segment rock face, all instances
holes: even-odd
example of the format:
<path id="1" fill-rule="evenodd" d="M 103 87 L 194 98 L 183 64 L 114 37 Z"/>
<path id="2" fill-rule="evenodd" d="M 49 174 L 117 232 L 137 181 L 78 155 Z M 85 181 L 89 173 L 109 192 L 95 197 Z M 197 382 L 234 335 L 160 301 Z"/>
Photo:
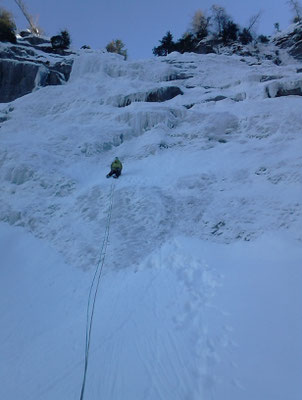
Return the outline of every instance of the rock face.
<path id="1" fill-rule="evenodd" d="M 5 43 L 0 43 L 0 102 L 3 103 L 12 101 L 31 92 L 38 87 L 42 87 L 50 85 L 59 85 L 65 83 L 69 78 L 72 67 L 73 59 L 71 53 L 66 51 L 64 55 L 56 54 L 50 54 L 51 50 L 50 42 L 45 39 L 31 36 L 19 39 L 16 45 Z M 46 54 L 45 49 L 48 49 Z"/>
<path id="2" fill-rule="evenodd" d="M 183 95 L 182 90 L 177 86 L 165 86 L 167 87 L 162 87 L 148 92 L 144 92 L 136 93 L 126 96 L 118 100 L 118 107 L 125 107 L 129 106 L 132 102 L 164 102 L 170 100 L 175 97 L 179 95 Z"/>
<path id="3" fill-rule="evenodd" d="M 302 60 L 302 23 L 297 23 L 291 27 L 293 28 L 291 29 L 285 33 L 283 33 L 275 37 L 274 42 L 276 45 L 284 49 L 288 49 L 289 54 L 295 58 L 299 60 Z"/>
<path id="4" fill-rule="evenodd" d="M 228 45 L 224 45 L 221 39 L 213 38 L 209 37 L 204 39 L 199 42 L 194 51 L 199 54 L 208 54 L 213 53 L 230 55 L 235 54 L 244 57 L 256 57 L 260 63 L 264 60 L 272 60 L 277 65 L 281 65 L 282 61 L 279 57 L 279 52 L 278 47 L 286 50 L 293 57 L 299 60 L 302 60 L 302 22 L 291 25 L 287 30 L 288 31 L 278 33 L 275 37 L 271 38 L 266 42 L 259 41 L 259 39 L 247 45 L 244 45 L 238 41 L 233 42 Z M 277 45 L 275 52 L 272 52 L 272 46 L 265 46 L 265 43 Z"/>
<path id="5" fill-rule="evenodd" d="M 201 41 L 196 48 L 196 53 L 201 54 L 207 54 L 216 53 L 215 48 L 216 43 L 213 41 Z"/>
<path id="6" fill-rule="evenodd" d="M 163 102 L 171 99 L 177 96 L 178 95 L 183 95 L 183 93 L 179 87 L 175 86 L 168 86 L 170 87 L 165 87 L 157 89 L 148 93 L 146 100 L 148 102 Z"/>
<path id="7" fill-rule="evenodd" d="M 0 86 L 1 87 L 0 94 L 0 102 L 9 102 L 17 98 L 29 93 L 34 89 L 35 85 L 35 79 L 41 67 L 37 65 L 28 63 L 15 62 L 10 60 L 1 60 L 0 65 L 0 75 L 1 79 Z"/>

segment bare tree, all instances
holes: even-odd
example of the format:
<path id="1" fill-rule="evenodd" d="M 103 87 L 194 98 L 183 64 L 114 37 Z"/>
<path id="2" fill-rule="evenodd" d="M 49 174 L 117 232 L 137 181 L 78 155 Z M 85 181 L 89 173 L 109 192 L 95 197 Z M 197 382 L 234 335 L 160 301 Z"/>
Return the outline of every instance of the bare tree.
<path id="1" fill-rule="evenodd" d="M 28 13 L 30 12 L 28 12 L 24 2 L 21 0 L 15 0 L 15 2 L 18 6 L 26 19 L 28 22 L 30 27 L 30 31 L 34 34 L 36 35 L 40 35 L 42 32 L 41 28 L 37 25 L 36 21 L 35 21 L 33 16 Z"/>
<path id="2" fill-rule="evenodd" d="M 217 29 L 218 35 L 221 36 L 224 29 L 226 25 L 230 20 L 230 18 L 227 14 L 224 8 L 218 5 L 213 5 L 211 8 L 212 13 L 213 17 L 212 19 Z"/>
<path id="3" fill-rule="evenodd" d="M 208 33 L 208 29 L 210 18 L 211 17 L 206 17 L 202 10 L 197 10 L 194 15 L 192 21 L 191 25 L 192 27 L 192 31 L 199 39 L 206 37 Z"/>
<path id="4" fill-rule="evenodd" d="M 295 15 L 294 20 L 294 22 L 301 22 L 302 20 L 302 8 L 299 2 L 300 1 L 294 0 L 288 0 L 287 2 L 289 5 L 292 11 Z"/>
<path id="5" fill-rule="evenodd" d="M 251 32 L 251 31 L 256 24 L 258 23 L 262 14 L 262 13 L 260 10 L 258 13 L 254 15 L 250 18 L 249 23 L 247 30 L 247 31 Z"/>

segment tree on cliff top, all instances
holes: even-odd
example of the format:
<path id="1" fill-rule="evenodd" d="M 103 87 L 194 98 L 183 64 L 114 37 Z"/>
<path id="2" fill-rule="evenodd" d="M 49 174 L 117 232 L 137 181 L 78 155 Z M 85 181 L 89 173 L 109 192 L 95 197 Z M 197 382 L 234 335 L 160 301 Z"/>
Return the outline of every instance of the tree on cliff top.
<path id="1" fill-rule="evenodd" d="M 290 0 L 288 1 L 287 2 L 291 9 L 294 14 L 293 22 L 297 23 L 302 21 L 302 8 L 299 2 L 300 1 L 294 0 Z"/>
<path id="2" fill-rule="evenodd" d="M 164 37 L 160 40 L 160 45 L 156 47 L 153 48 L 153 54 L 157 56 L 165 56 L 170 53 L 176 50 L 174 41 L 173 40 L 173 36 L 169 30 Z"/>
<path id="3" fill-rule="evenodd" d="M 51 38 L 51 42 L 53 49 L 66 50 L 70 47 L 71 41 L 70 35 L 68 31 L 65 28 L 59 35 L 53 36 Z"/>
<path id="4" fill-rule="evenodd" d="M 10 13 L 6 10 L 2 8 L 0 8 L 0 41 L 3 42 L 7 42 L 16 43 L 16 37 L 15 32 L 16 26 L 11 13 Z"/>
<path id="5" fill-rule="evenodd" d="M 29 28 L 31 32 L 32 33 L 36 35 L 40 35 L 42 34 L 42 30 L 37 24 L 35 21 L 34 17 L 28 13 L 25 3 L 21 0 L 15 0 L 15 2 L 18 6 L 29 24 Z"/>
<path id="6" fill-rule="evenodd" d="M 203 11 L 201 10 L 197 10 L 194 15 L 191 24 L 192 28 L 192 32 L 196 37 L 199 41 L 207 37 L 208 33 L 208 29 L 210 21 L 210 17 L 206 17 Z"/>
<path id="7" fill-rule="evenodd" d="M 216 4 L 215 4 L 211 7 L 211 11 L 212 15 L 211 18 L 212 26 L 213 24 L 215 34 L 219 37 L 222 37 L 223 30 L 226 28 L 227 23 L 231 21 L 231 19 L 227 13 L 226 12 L 225 8 Z"/>
<path id="8" fill-rule="evenodd" d="M 124 56 L 125 61 L 127 58 L 127 50 L 123 48 L 125 47 L 125 46 L 123 42 L 119 39 L 115 40 L 113 40 L 109 43 L 107 44 L 106 48 L 107 52 L 120 54 L 120 55 Z"/>

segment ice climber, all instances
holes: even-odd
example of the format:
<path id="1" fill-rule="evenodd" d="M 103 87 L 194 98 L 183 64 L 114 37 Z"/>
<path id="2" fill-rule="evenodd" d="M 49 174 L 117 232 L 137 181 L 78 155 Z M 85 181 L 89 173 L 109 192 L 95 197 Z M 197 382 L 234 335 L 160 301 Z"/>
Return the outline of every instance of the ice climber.
<path id="1" fill-rule="evenodd" d="M 121 162 L 118 157 L 115 157 L 115 160 L 112 162 L 111 167 L 111 171 L 105 176 L 108 178 L 112 176 L 112 174 L 114 178 L 118 178 L 121 174 L 122 169 L 123 167 Z"/>

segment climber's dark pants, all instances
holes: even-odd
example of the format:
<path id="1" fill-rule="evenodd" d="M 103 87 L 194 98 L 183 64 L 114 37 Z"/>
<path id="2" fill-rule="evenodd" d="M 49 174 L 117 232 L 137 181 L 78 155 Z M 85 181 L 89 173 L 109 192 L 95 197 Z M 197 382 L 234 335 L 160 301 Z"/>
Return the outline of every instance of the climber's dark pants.
<path id="1" fill-rule="evenodd" d="M 121 174 L 121 169 L 112 169 L 108 175 L 109 176 L 111 176 L 115 174 L 115 177 L 118 178 Z"/>

